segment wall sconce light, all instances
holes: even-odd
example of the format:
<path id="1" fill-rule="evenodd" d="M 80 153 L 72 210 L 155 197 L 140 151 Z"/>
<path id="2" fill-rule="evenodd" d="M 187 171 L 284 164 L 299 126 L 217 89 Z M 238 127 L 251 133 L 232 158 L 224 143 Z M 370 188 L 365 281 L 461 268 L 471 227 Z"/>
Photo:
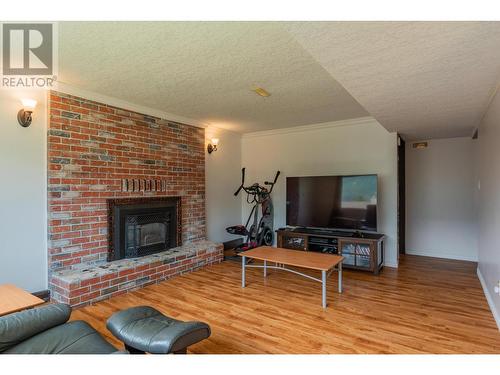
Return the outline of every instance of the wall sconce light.
<path id="1" fill-rule="evenodd" d="M 20 100 L 22 101 L 23 108 L 19 111 L 17 116 L 19 124 L 24 127 L 29 127 L 32 121 L 32 114 L 36 106 L 37 102 L 36 100 L 30 99 L 24 99 Z"/>
<path id="2" fill-rule="evenodd" d="M 217 151 L 217 146 L 219 142 L 219 139 L 217 138 L 212 138 L 210 144 L 208 144 L 207 149 L 208 153 L 210 154 L 215 151 Z"/>

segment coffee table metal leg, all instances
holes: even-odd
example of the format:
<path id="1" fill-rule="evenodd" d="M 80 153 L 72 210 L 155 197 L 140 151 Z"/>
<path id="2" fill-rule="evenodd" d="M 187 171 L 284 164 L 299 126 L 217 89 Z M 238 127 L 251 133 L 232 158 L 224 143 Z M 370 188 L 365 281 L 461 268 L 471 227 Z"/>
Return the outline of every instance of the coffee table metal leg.
<path id="1" fill-rule="evenodd" d="M 338 266 L 338 292 L 341 293 L 342 293 L 343 290 L 342 285 L 342 263 L 339 263 Z"/>
<path id="2" fill-rule="evenodd" d="M 245 288 L 245 279 L 246 263 L 246 257 L 244 256 L 242 256 L 242 288 Z"/>
<path id="3" fill-rule="evenodd" d="M 268 261 L 264 260 L 264 270 L 263 268 L 264 272 L 263 270 L 264 273 L 264 277 L 267 277 L 267 262 Z"/>
<path id="4" fill-rule="evenodd" d="M 323 270 L 322 273 L 322 307 L 325 308 L 327 307 L 326 294 L 326 288 L 327 276 L 326 271 Z"/>

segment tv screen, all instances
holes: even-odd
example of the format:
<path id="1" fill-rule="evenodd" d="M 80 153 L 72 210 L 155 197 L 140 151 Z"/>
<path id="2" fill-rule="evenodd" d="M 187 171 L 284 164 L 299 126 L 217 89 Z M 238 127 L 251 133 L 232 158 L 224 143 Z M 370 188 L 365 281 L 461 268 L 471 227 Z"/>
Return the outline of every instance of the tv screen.
<path id="1" fill-rule="evenodd" d="M 323 228 L 375 231 L 377 230 L 377 175 L 358 175 L 356 176 L 328 176 L 306 177 L 288 177 L 286 183 L 286 222 L 288 226 L 297 226 Z"/>

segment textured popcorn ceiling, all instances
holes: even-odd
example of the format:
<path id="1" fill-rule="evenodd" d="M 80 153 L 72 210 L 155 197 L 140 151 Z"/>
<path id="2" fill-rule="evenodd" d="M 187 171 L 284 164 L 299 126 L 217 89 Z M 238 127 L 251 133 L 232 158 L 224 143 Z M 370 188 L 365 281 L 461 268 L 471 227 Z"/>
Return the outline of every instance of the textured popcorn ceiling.
<path id="1" fill-rule="evenodd" d="M 59 27 L 59 80 L 92 91 L 239 132 L 246 132 L 339 120 L 367 116 L 367 112 L 297 42 L 277 23 L 211 22 L 104 22 L 100 23 L 82 22 L 62 22 Z M 271 98 L 262 98 L 250 90 L 259 85 L 271 93 Z"/>
<path id="2" fill-rule="evenodd" d="M 239 132 L 246 132 L 326 122 L 372 115 L 390 131 L 398 131 L 408 139 L 468 136 L 480 120 L 500 77 L 500 23 L 496 22 L 301 22 L 297 23 L 199 22 L 130 22 L 74 23 L 62 22 L 59 28 L 60 81 L 99 93 Z M 257 86 L 265 87 L 273 96 L 263 99 L 250 90 Z"/>
<path id="3" fill-rule="evenodd" d="M 482 117 L 500 79 L 500 22 L 329 22 L 325 23 L 297 23 L 287 25 L 287 29 L 316 60 L 333 76 L 388 130 L 400 132 L 406 139 L 418 139 L 463 136 L 470 136 Z"/>

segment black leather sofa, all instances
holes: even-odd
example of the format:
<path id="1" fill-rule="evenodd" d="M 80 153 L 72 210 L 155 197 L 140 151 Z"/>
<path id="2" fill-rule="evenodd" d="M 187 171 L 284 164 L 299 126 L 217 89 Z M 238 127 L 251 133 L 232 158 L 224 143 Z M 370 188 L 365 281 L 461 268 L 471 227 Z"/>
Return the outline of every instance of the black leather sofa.
<path id="1" fill-rule="evenodd" d="M 0 318 L 0 354 L 100 354 L 123 353 L 140 354 L 144 353 L 159 354 L 185 354 L 189 346 L 197 343 L 209 337 L 211 333 L 210 327 L 206 323 L 200 322 L 183 322 L 164 315 L 154 308 L 147 306 L 133 307 L 113 314 L 107 321 L 107 326 L 113 335 L 123 342 L 127 351 L 122 353 L 105 340 L 97 331 L 84 321 L 74 321 L 68 322 L 72 310 L 68 305 L 60 304 L 50 304 L 41 307 L 11 314 Z"/>
<path id="2" fill-rule="evenodd" d="M 74 321 L 68 322 L 72 310 L 68 305 L 60 304 L 50 304 L 37 308 L 11 314 L 0 318 L 0 354 L 107 354 L 119 352 L 116 348 L 106 341 L 97 331 L 84 321 Z"/>

